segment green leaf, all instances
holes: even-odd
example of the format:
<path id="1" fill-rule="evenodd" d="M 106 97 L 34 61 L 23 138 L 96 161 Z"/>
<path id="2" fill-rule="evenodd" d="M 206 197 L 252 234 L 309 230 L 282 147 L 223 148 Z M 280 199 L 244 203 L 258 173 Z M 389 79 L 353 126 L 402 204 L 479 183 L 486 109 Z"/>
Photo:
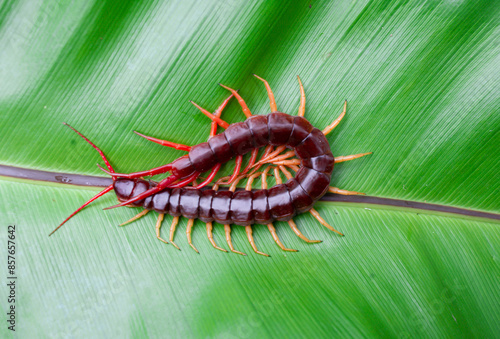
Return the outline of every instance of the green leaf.
<path id="1" fill-rule="evenodd" d="M 238 89 L 254 114 L 268 114 L 270 105 L 263 84 L 252 76 L 252 72 L 270 81 L 280 111 L 296 114 L 300 100 L 296 75 L 300 75 L 307 95 L 306 118 L 321 130 L 340 114 L 344 100 L 348 99 L 347 116 L 328 138 L 335 156 L 372 151 L 372 156 L 336 165 L 332 185 L 373 195 L 500 213 L 499 147 L 499 8 L 495 1 L 447 1 L 443 2 L 377 1 L 250 2 L 242 1 L 125 2 L 108 0 L 79 2 L 5 2 L 0 5 L 0 123 L 0 164 L 31 169 L 102 176 L 94 164 L 103 162 L 95 151 L 61 122 L 70 123 L 103 149 L 119 172 L 132 172 L 167 164 L 184 153 L 142 140 L 133 131 L 193 146 L 207 139 L 210 123 L 188 100 L 212 111 L 229 95 L 218 83 Z M 308 238 L 325 240 L 320 244 L 304 244 L 283 222 L 275 225 L 285 246 L 298 249 L 298 253 L 281 252 L 264 226 L 254 226 L 257 247 L 272 257 L 254 255 L 243 228 L 233 227 L 233 243 L 246 257 L 214 250 L 206 238 L 205 224 L 195 221 L 193 240 L 200 254 L 191 250 L 184 235 L 186 220 L 181 220 L 175 237 L 180 251 L 155 239 L 155 212 L 124 228 L 116 226 L 136 214 L 140 209 L 101 210 L 117 201 L 110 193 L 82 211 L 49 239 L 47 235 L 74 210 L 97 192 L 93 189 L 0 178 L 1 243 L 8 244 L 7 225 L 16 224 L 16 334 L 25 337 L 117 337 L 302 337 L 306 336 L 437 337 L 495 337 L 500 330 L 499 255 L 499 222 L 383 206 L 322 202 L 315 207 L 328 222 L 347 235 L 339 238 L 306 213 L 294 220 Z M 222 118 L 231 123 L 245 119 L 236 100 L 224 112 Z M 213 227 L 216 243 L 227 249 L 222 226 Z M 0 275 L 3 300 L 7 300 L 7 273 Z M 162 234 L 167 239 L 170 217 L 165 218 Z M 224 167 L 224 175 L 232 170 L 231 162 Z M 9 333 L 4 321 L 2 338 Z M 3 315 L 11 304 L 2 303 Z"/>

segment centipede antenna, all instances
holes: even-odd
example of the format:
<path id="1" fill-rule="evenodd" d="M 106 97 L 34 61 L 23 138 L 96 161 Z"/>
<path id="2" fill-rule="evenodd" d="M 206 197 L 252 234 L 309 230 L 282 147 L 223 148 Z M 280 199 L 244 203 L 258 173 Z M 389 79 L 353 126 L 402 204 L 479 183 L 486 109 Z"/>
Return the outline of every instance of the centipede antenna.
<path id="1" fill-rule="evenodd" d="M 210 242 L 214 248 L 224 252 L 226 252 L 228 251 L 224 249 L 216 245 L 216 244 L 213 237 L 213 232 L 212 234 L 213 227 L 212 222 L 207 222 L 206 225 L 207 236 Z"/>
<path id="2" fill-rule="evenodd" d="M 139 219 L 145 215 L 149 212 L 151 211 L 149 210 L 145 209 L 130 219 L 126 221 L 119 225 L 120 226 L 124 226 L 130 223 Z"/>
<path id="3" fill-rule="evenodd" d="M 286 248 L 280 240 L 278 236 L 275 228 L 273 224 L 271 223 L 269 224 L 267 224 L 269 230 L 274 240 L 279 247 L 284 251 L 296 252 L 299 250 L 294 249 Z"/>
<path id="4" fill-rule="evenodd" d="M 111 184 L 111 185 L 107 187 L 102 191 L 97 194 L 85 203 L 68 217 L 57 227 L 48 235 L 50 236 L 55 232 L 64 224 L 75 215 L 92 202 L 105 194 L 113 190 L 113 184 Z"/>
<path id="5" fill-rule="evenodd" d="M 293 220 L 289 220 L 288 223 L 291 228 L 297 236 L 308 243 L 319 243 L 323 241 L 321 240 L 311 240 L 304 236 L 297 227 L 294 221 Z"/>
<path id="6" fill-rule="evenodd" d="M 238 94 L 238 91 L 221 84 L 219 84 L 219 85 L 228 90 L 233 94 L 238 101 L 246 117 L 248 118 L 253 115 L 252 114 L 242 97 Z"/>
<path id="7" fill-rule="evenodd" d="M 264 79 L 260 77 L 255 74 L 253 74 L 255 77 L 263 82 L 266 88 L 270 102 L 270 108 L 272 113 L 277 111 L 277 106 L 276 104 L 274 95 L 268 82 Z"/>
<path id="8" fill-rule="evenodd" d="M 313 208 L 312 207 L 309 211 L 320 223 L 321 224 L 326 227 L 330 230 L 342 236 L 344 236 L 344 234 L 340 232 L 327 223 L 320 215 L 318 211 Z"/>
<path id="9" fill-rule="evenodd" d="M 178 224 L 179 218 L 179 216 L 174 216 L 171 224 L 170 231 L 169 240 L 171 244 L 179 250 L 181 249 L 175 244 L 173 240 L 174 240 L 175 231 Z"/>
<path id="10" fill-rule="evenodd" d="M 224 101 L 216 110 L 213 114 L 215 116 L 219 118 L 221 117 L 222 112 L 230 100 L 230 99 L 234 97 L 234 96 L 232 93 L 228 98 L 224 100 Z M 217 122 L 213 121 L 212 120 L 211 126 L 211 130 L 210 132 L 209 139 L 217 134 Z"/>
<path id="11" fill-rule="evenodd" d="M 349 191 L 337 188 L 338 187 L 329 186 L 328 191 L 335 194 L 346 195 L 366 195 L 365 193 L 353 191 Z"/>
<path id="12" fill-rule="evenodd" d="M 166 244 L 168 244 L 168 242 L 162 238 L 161 239 L 160 232 L 160 231 L 162 224 L 164 216 L 164 213 L 159 213 L 155 228 L 156 232 L 156 235 L 157 239 L 165 243 Z"/>
<path id="13" fill-rule="evenodd" d="M 335 163 L 338 163 L 352 160 L 374 153 L 372 152 L 366 152 L 368 153 L 363 153 L 352 155 L 345 156 L 341 156 L 335 157 Z"/>
<path id="14" fill-rule="evenodd" d="M 209 112 L 198 105 L 195 103 L 196 102 L 190 101 L 193 105 L 199 109 L 199 110 L 213 121 L 214 121 L 220 126 L 226 129 L 229 127 L 229 124 L 218 117 Z"/>
<path id="15" fill-rule="evenodd" d="M 270 255 L 260 251 L 257 249 L 252 233 L 252 228 L 250 225 L 246 225 L 245 228 L 248 240 L 250 242 L 251 246 L 255 253 L 265 256 L 269 257 Z"/>
<path id="16" fill-rule="evenodd" d="M 305 113 L 306 98 L 305 93 L 301 80 L 299 76 L 297 76 L 300 88 L 300 104 L 298 114 L 298 116 L 303 117 L 304 117 Z"/>
<path id="17" fill-rule="evenodd" d="M 199 252 L 195 246 L 193 245 L 191 237 L 192 228 L 194 223 L 194 219 L 188 219 L 187 227 L 186 232 L 186 233 L 188 240 L 189 245 L 198 253 L 200 253 Z"/>
<path id="18" fill-rule="evenodd" d="M 97 165 L 102 171 L 113 177 L 118 177 L 130 179 L 144 177 L 149 176 L 153 176 L 159 174 L 165 173 L 171 170 L 172 169 L 172 165 L 171 163 L 169 164 L 163 165 L 159 167 L 144 171 L 131 173 L 128 174 L 124 173 L 117 173 L 108 171 L 98 164 Z"/>
<path id="19" fill-rule="evenodd" d="M 86 137 L 81 133 L 77 130 L 68 124 L 64 122 L 62 123 L 70 128 L 80 136 L 87 142 L 95 149 L 96 149 L 105 163 L 108 168 L 110 172 L 114 173 L 115 172 L 113 168 L 109 162 L 101 149 L 99 148 Z"/>
<path id="20" fill-rule="evenodd" d="M 189 152 L 191 150 L 191 146 L 175 143 L 166 140 L 158 139 L 153 137 L 147 136 L 136 131 L 134 131 L 134 133 L 148 140 L 161 145 L 164 146 L 170 147 L 175 149 Z"/>
<path id="21" fill-rule="evenodd" d="M 346 113 L 347 104 L 347 100 L 345 100 L 344 105 L 344 107 L 343 111 L 340 116 L 336 119 L 328 126 L 322 131 L 324 135 L 326 135 L 330 133 L 340 122 L 345 115 Z"/>

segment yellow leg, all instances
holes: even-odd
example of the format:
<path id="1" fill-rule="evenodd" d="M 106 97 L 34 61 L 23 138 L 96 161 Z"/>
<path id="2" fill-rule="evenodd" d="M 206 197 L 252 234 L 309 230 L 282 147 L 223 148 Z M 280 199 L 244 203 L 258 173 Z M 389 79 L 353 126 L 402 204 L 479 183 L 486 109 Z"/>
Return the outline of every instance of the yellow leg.
<path id="1" fill-rule="evenodd" d="M 230 225 L 224 225 L 226 240 L 231 251 L 231 252 L 243 255 L 247 255 L 245 253 L 235 250 L 232 243 L 231 236 L 231 229 Z"/>
<path id="2" fill-rule="evenodd" d="M 274 95 L 270 87 L 270 86 L 266 80 L 260 77 L 255 74 L 253 74 L 255 77 L 263 82 L 264 82 L 269 98 L 270 102 L 270 108 L 272 113 L 277 111 L 277 106 L 275 100 Z"/>
<path id="3" fill-rule="evenodd" d="M 169 241 L 171 242 L 173 246 L 175 246 L 179 251 L 180 249 L 173 241 L 176 228 L 177 225 L 179 220 L 179 216 L 175 216 L 177 217 L 173 217 L 172 223 L 170 229 Z"/>
<path id="4" fill-rule="evenodd" d="M 320 216 L 319 212 L 313 208 L 310 211 L 310 212 L 322 225 L 326 227 L 330 230 L 335 232 L 342 236 L 344 236 L 344 234 L 338 231 L 330 225 Z"/>
<path id="5" fill-rule="evenodd" d="M 299 250 L 294 249 L 286 248 L 279 239 L 276 231 L 275 228 L 272 223 L 271 223 L 267 225 L 270 232 L 273 238 L 276 243 L 282 250 L 287 251 L 293 252 L 297 252 Z"/>
<path id="6" fill-rule="evenodd" d="M 150 210 L 147 210 L 145 209 L 127 221 L 119 225 L 119 226 L 123 226 L 128 224 L 138 219 L 147 214 Z"/>
<path id="7" fill-rule="evenodd" d="M 188 219 L 187 230 L 186 228 L 186 233 L 188 240 L 189 245 L 198 253 L 200 252 L 196 249 L 196 248 L 192 243 L 191 235 L 192 229 L 194 223 L 194 219 Z"/>
<path id="8" fill-rule="evenodd" d="M 262 163 L 275 163 L 275 162 L 284 160 L 289 158 L 295 156 L 295 151 L 289 151 L 281 155 L 271 159 L 266 160 Z"/>
<path id="9" fill-rule="evenodd" d="M 238 101 L 240 105 L 242 108 L 243 112 L 248 119 L 252 114 L 242 97 L 237 93 L 237 91 L 221 84 L 218 85 L 220 85 L 224 88 L 230 91 Z"/>
<path id="10" fill-rule="evenodd" d="M 253 167 L 255 167 L 263 164 L 276 157 L 280 153 L 286 149 L 286 146 L 284 145 L 280 145 L 282 146 L 279 146 L 272 152 L 266 155 L 263 155 L 261 160 L 256 163 Z"/>
<path id="11" fill-rule="evenodd" d="M 329 192 L 342 195 L 367 195 L 364 193 L 353 191 L 349 191 L 341 189 L 331 186 L 330 186 L 328 190 Z"/>
<path id="12" fill-rule="evenodd" d="M 293 178 L 293 177 L 289 171 L 287 170 L 286 169 L 284 166 L 280 165 L 279 167 L 280 171 L 282 171 L 283 172 L 285 176 L 288 180 Z"/>
<path id="13" fill-rule="evenodd" d="M 262 184 L 262 189 L 267 189 L 267 172 L 272 168 L 269 166 L 262 172 L 261 176 Z"/>
<path id="14" fill-rule="evenodd" d="M 330 133 L 340 122 L 345 115 L 346 113 L 347 101 L 346 99 L 344 103 L 344 107 L 343 111 L 339 117 L 335 120 L 328 126 L 322 131 L 324 135 L 326 135 Z"/>
<path id="15" fill-rule="evenodd" d="M 276 184 L 282 184 L 282 181 L 279 169 L 278 167 L 274 167 L 274 173 Z"/>
<path id="16" fill-rule="evenodd" d="M 247 237 L 255 253 L 269 257 L 269 255 L 258 250 L 255 243 L 252 233 L 252 228 L 249 224 L 248 226 L 245 226 Z"/>
<path id="17" fill-rule="evenodd" d="M 304 236 L 297 227 L 294 221 L 293 220 L 289 220 L 288 223 L 291 228 L 297 236 L 301 238 L 303 240 L 309 243 L 319 243 L 323 241 L 319 240 L 311 240 Z"/>
<path id="18" fill-rule="evenodd" d="M 206 225 L 207 235 L 209 240 L 213 246 L 215 248 L 224 252 L 226 252 L 228 251 L 224 249 L 216 245 L 216 244 L 213 237 L 212 228 L 213 230 L 212 222 L 207 222 Z"/>
<path id="19" fill-rule="evenodd" d="M 297 76 L 300 88 L 300 104 L 299 108 L 298 115 L 299 116 L 303 117 L 305 115 L 305 111 L 306 99 L 305 93 L 301 80 L 299 76 Z"/>
<path id="20" fill-rule="evenodd" d="M 162 225 L 163 217 L 164 219 L 164 214 L 160 213 L 158 216 L 157 222 L 156 225 L 156 235 L 158 239 L 166 244 L 168 244 L 168 242 L 161 238 L 160 235 L 160 229 Z"/>
<path id="21" fill-rule="evenodd" d="M 353 160 L 373 153 L 371 152 L 366 152 L 368 153 L 363 153 L 352 155 L 345 156 L 341 156 L 335 157 L 335 163 L 338 163 Z"/>

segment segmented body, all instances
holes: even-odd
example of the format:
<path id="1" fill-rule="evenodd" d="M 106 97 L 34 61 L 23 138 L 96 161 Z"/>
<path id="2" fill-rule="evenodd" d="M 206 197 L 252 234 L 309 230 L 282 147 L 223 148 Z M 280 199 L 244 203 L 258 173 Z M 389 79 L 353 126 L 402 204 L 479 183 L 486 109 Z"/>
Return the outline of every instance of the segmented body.
<path id="1" fill-rule="evenodd" d="M 180 180 L 190 177 L 194 172 L 205 172 L 219 163 L 224 163 L 237 156 L 246 154 L 254 149 L 269 145 L 278 146 L 283 145 L 294 150 L 301 162 L 301 166 L 295 177 L 282 184 L 276 185 L 269 189 L 232 191 L 215 191 L 211 189 L 177 188 L 167 188 L 144 199 L 133 203 L 134 206 L 139 206 L 162 213 L 194 219 L 198 218 L 205 222 L 215 221 L 222 224 L 250 225 L 255 224 L 267 224 L 273 221 L 287 221 L 297 214 L 310 210 L 316 201 L 327 192 L 334 163 L 334 158 L 324 134 L 318 129 L 313 127 L 305 118 L 278 112 L 265 115 L 255 115 L 242 122 L 230 125 L 224 132 L 213 137 L 208 141 L 192 147 L 187 157 L 181 157 L 172 163 L 172 174 L 178 176 Z M 126 201 L 152 188 L 150 182 L 140 179 L 118 178 L 113 185 L 119 201 Z"/>
<path id="2" fill-rule="evenodd" d="M 334 163 L 356 159 L 372 153 L 370 152 L 346 156 L 334 157 L 325 136 L 335 128 L 346 113 L 347 101 L 344 102 L 344 109 L 340 116 L 322 131 L 314 127 L 304 118 L 305 106 L 305 92 L 299 77 L 301 98 L 298 116 L 293 116 L 277 111 L 274 95 L 267 81 L 257 76 L 264 83 L 269 96 L 271 113 L 267 115 L 253 115 L 237 91 L 221 84 L 232 93 L 213 114 L 191 102 L 213 121 L 209 141 L 193 146 L 188 146 L 135 133 L 153 142 L 190 153 L 168 164 L 148 170 L 134 173 L 116 173 L 103 152 L 80 132 L 68 125 L 72 129 L 98 151 L 108 169 L 100 168 L 113 177 L 113 183 L 84 204 L 63 221 L 51 234 L 93 201 L 114 189 L 120 203 L 105 209 L 123 206 L 144 207 L 143 211 L 122 225 L 138 219 L 151 210 L 159 212 L 156 227 L 156 237 L 164 243 L 169 243 L 159 235 L 164 213 L 174 216 L 170 230 L 170 242 L 179 249 L 173 241 L 179 215 L 189 219 L 186 232 L 190 246 L 198 252 L 191 240 L 191 235 L 194 219 L 200 219 L 206 223 L 208 239 L 217 250 L 226 251 L 215 243 L 212 233 L 212 221 L 224 224 L 226 240 L 231 251 L 240 254 L 232 245 L 230 224 L 245 226 L 247 237 L 254 251 L 259 254 L 268 255 L 257 250 L 252 234 L 251 224 L 266 224 L 274 240 L 281 249 L 287 251 L 297 251 L 285 247 L 278 238 L 273 221 L 287 221 L 294 233 L 308 243 L 321 242 L 317 240 L 310 240 L 301 233 L 292 219 L 295 215 L 308 211 L 324 226 L 338 234 L 343 235 L 327 223 L 312 206 L 327 192 L 347 195 L 364 193 L 349 191 L 329 186 Z M 219 117 L 221 112 L 232 97 L 237 99 L 246 117 L 246 121 L 229 125 Z M 223 177 L 216 182 L 213 189 L 200 189 L 213 180 L 221 165 L 236 157 L 234 172 L 226 183 Z M 268 167 L 261 173 L 255 171 L 265 163 L 274 166 L 274 173 L 277 184 L 268 190 L 266 178 Z M 161 174 L 171 172 L 170 176 L 158 182 L 146 181 L 143 177 Z M 252 152 L 247 168 L 239 177 L 243 155 Z M 255 176 L 260 174 L 262 178 L 262 190 L 252 190 L 252 183 Z M 241 178 L 248 178 L 246 189 L 237 191 L 236 185 Z M 200 185 L 195 183 L 200 174 L 210 170 L 210 174 Z M 267 146 L 261 160 L 256 163 L 259 148 Z M 231 184 L 229 190 L 217 191 L 218 184 Z M 217 125 L 227 130 L 216 136 Z M 289 179 L 282 185 L 280 171 Z M 285 167 L 295 170 L 296 176 L 292 176 Z M 279 155 L 286 148 L 294 150 Z M 246 173 L 252 167 L 256 167 L 252 172 Z M 294 155 L 299 159 L 291 160 Z"/>

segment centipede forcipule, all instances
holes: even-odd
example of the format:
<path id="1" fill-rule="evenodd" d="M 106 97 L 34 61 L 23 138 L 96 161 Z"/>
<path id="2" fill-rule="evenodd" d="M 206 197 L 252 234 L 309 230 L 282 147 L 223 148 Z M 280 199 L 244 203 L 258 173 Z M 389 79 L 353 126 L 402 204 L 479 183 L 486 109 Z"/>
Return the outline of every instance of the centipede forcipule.
<path id="1" fill-rule="evenodd" d="M 347 99 L 342 114 L 322 131 L 314 127 L 304 118 L 305 106 L 304 89 L 299 77 L 301 98 L 298 116 L 292 116 L 278 111 L 273 93 L 267 81 L 255 75 L 260 80 L 264 82 L 270 101 L 271 113 L 266 115 L 253 115 L 237 91 L 221 85 L 232 93 L 213 114 L 191 102 L 213 121 L 209 141 L 193 146 L 188 146 L 135 133 L 155 143 L 189 152 L 171 163 L 145 171 L 127 174 L 115 172 L 102 151 L 73 127 L 69 126 L 99 152 L 108 169 L 100 168 L 113 177 L 113 183 L 84 204 L 60 224 L 50 235 L 86 206 L 109 191 L 114 190 L 120 203 L 106 209 L 124 206 L 144 207 L 144 210 L 124 224 L 136 220 L 153 209 L 159 213 L 156 229 L 156 238 L 168 244 L 159 234 L 164 214 L 169 214 L 174 217 L 170 230 L 170 243 L 179 248 L 173 241 L 175 231 L 180 215 L 189 219 L 186 232 L 190 246 L 198 252 L 190 240 L 194 220 L 199 219 L 207 224 L 207 237 L 215 248 L 226 251 L 215 244 L 212 231 L 214 221 L 224 225 L 228 245 L 233 253 L 245 254 L 234 249 L 231 240 L 231 224 L 245 226 L 249 242 L 256 253 L 268 256 L 257 250 L 252 234 L 252 224 L 265 224 L 280 248 L 286 251 L 297 251 L 285 247 L 278 238 L 273 221 L 287 221 L 294 233 L 307 242 L 321 242 L 307 239 L 299 230 L 293 220 L 295 215 L 309 211 L 320 223 L 338 234 L 343 235 L 327 223 L 312 206 L 327 192 L 347 195 L 364 193 L 343 190 L 330 186 L 330 179 L 335 163 L 356 159 L 371 153 L 334 157 L 325 136 L 339 124 L 346 112 Z M 228 124 L 219 117 L 232 96 L 237 99 L 247 119 L 243 122 Z M 236 162 L 233 175 L 219 179 L 211 189 L 204 187 L 213 181 L 222 164 L 234 158 Z M 159 182 L 143 179 L 143 177 L 161 174 L 167 172 L 172 174 Z M 273 167 L 276 186 L 267 189 L 267 176 Z M 262 189 L 252 190 L 252 183 L 257 177 L 261 177 Z M 243 156 L 248 153 L 252 153 L 249 162 L 245 169 L 241 171 Z M 243 179 L 248 180 L 245 190 L 236 190 L 236 184 Z M 208 177 L 200 183 L 196 181 L 202 173 L 210 171 Z M 257 161 L 258 150 L 266 146 L 261 160 Z M 231 185 L 229 190 L 217 190 L 221 184 Z M 218 125 L 226 130 L 216 135 Z M 286 183 L 282 183 L 281 172 L 287 177 Z M 286 168 L 296 171 L 295 178 Z M 257 171 L 264 165 L 269 165 L 261 172 Z M 287 149 L 291 150 L 282 154 Z"/>

